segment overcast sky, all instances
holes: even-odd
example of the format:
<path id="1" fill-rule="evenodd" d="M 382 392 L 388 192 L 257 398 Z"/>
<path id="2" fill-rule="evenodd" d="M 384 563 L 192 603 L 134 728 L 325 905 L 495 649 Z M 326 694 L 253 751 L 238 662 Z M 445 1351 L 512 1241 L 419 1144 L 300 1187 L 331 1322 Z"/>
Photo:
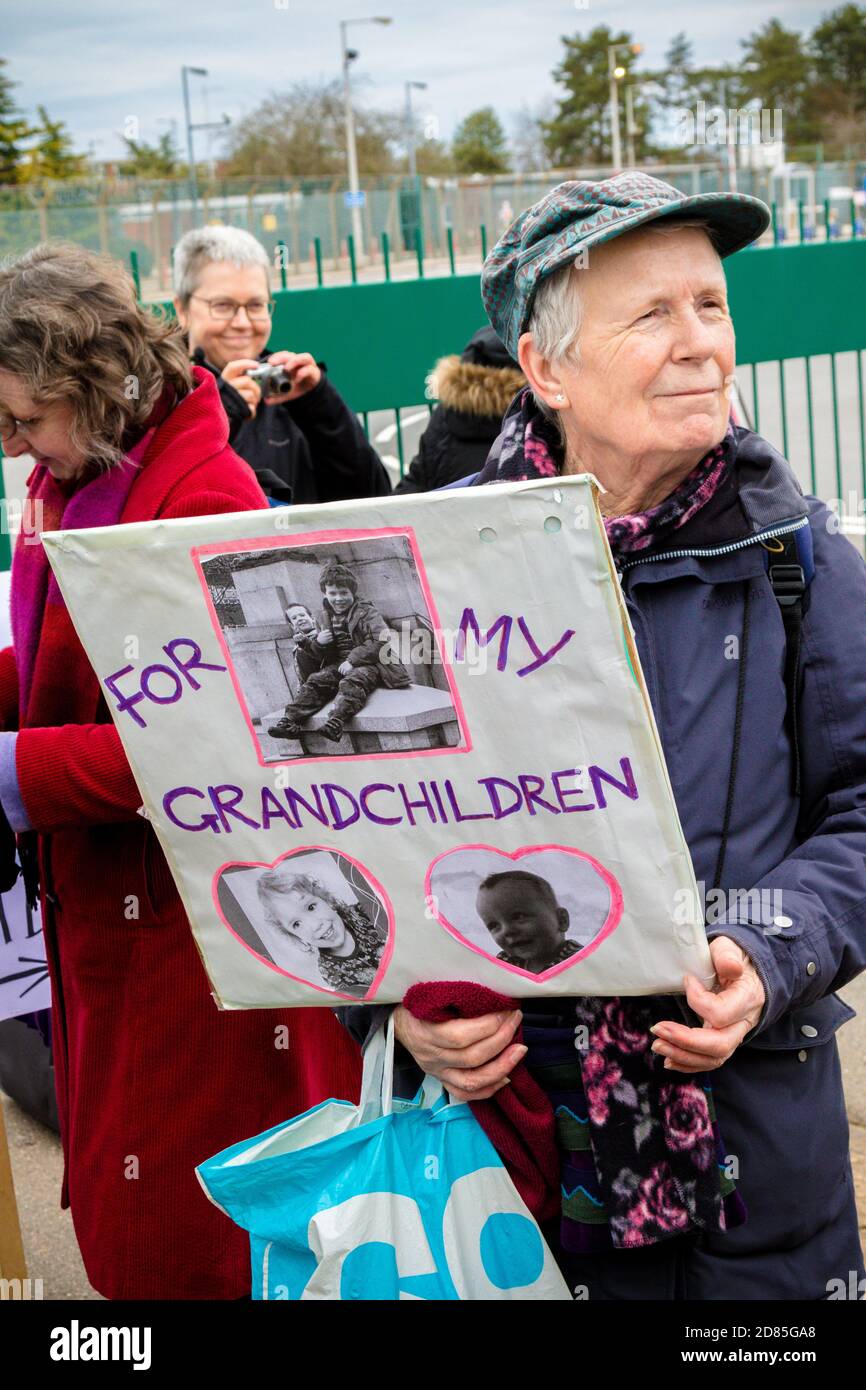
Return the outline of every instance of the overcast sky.
<path id="1" fill-rule="evenodd" d="M 458 121 L 472 109 L 492 103 L 508 126 L 524 102 L 533 109 L 556 92 L 550 73 L 562 55 L 561 35 L 585 34 L 598 23 L 630 31 L 644 46 L 643 65 L 659 67 L 672 35 L 684 28 L 694 44 L 696 62 L 737 61 L 740 39 L 776 16 L 791 28 L 807 31 L 842 0 L 723 0 L 719 3 L 684 5 L 681 0 L 627 1 L 575 0 L 327 0 L 111 0 L 32 0 L 4 18 L 2 48 L 21 108 L 33 115 L 38 102 L 69 124 L 77 149 L 107 160 L 124 152 L 120 134 L 128 117 L 138 118 L 141 138 L 153 143 L 174 118 L 180 139 L 184 138 L 180 67 L 184 63 L 209 69 L 208 79 L 195 78 L 193 120 L 217 119 L 224 111 L 234 120 L 253 109 L 262 97 L 300 79 L 332 78 L 340 73 L 339 21 L 379 13 L 394 17 L 390 28 L 371 25 L 350 29 L 350 43 L 361 51 L 354 70 L 365 79 L 360 96 L 365 104 L 402 110 L 406 79 L 428 82 L 428 91 L 414 94 L 419 113 L 436 120 L 442 139 L 449 139 Z M 206 154 L 200 135 L 197 156 Z"/>

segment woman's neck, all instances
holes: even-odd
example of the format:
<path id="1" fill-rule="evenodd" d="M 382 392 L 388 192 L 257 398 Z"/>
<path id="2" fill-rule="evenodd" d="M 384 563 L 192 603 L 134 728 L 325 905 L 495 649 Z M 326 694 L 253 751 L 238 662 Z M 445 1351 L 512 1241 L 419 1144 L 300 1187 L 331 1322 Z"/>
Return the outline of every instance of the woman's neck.
<path id="1" fill-rule="evenodd" d="M 672 458 L 662 463 L 627 460 L 608 459 L 592 461 L 586 457 L 580 457 L 568 449 L 563 470 L 563 474 L 592 473 L 604 489 L 599 498 L 600 509 L 605 518 L 639 515 L 664 501 L 693 469 L 703 456 L 701 452 Z"/>

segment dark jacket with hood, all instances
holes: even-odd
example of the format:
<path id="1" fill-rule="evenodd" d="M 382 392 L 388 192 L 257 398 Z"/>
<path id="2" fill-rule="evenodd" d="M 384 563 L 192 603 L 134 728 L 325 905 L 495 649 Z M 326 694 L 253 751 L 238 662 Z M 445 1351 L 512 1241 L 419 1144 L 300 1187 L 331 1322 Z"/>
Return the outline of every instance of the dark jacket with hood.
<path id="1" fill-rule="evenodd" d="M 272 501 L 300 505 L 391 494 L 391 486 L 387 471 L 365 435 L 360 422 L 325 375 L 314 389 L 291 403 L 268 405 L 260 403 L 254 417 L 240 394 L 206 358 L 201 347 L 192 354 L 194 363 L 209 370 L 216 378 L 223 406 L 229 422 L 229 444 L 253 469 L 264 492 Z M 259 360 L 266 361 L 268 353 L 262 353 Z"/>
<path id="2" fill-rule="evenodd" d="M 395 488 L 396 493 L 428 491 L 447 485 L 481 469 L 501 428 L 502 418 L 515 394 L 526 385 L 525 378 L 492 328 L 486 327 L 475 334 L 460 356 L 452 355 L 439 360 L 429 377 L 430 391 L 439 401 L 419 442 L 419 450 L 407 473 Z"/>
<path id="3" fill-rule="evenodd" d="M 591 1298 L 737 1300 L 856 1298 L 864 1274 L 836 1031 L 854 1013 L 836 992 L 866 968 L 866 569 L 825 504 L 804 496 L 789 465 L 769 443 L 747 429 L 735 427 L 737 454 L 733 474 L 710 501 L 664 543 L 620 562 L 620 578 L 697 881 L 713 887 L 726 818 L 729 822 L 720 887 L 725 893 L 724 910 L 707 923 L 707 937 L 729 936 L 748 953 L 765 987 L 766 1004 L 757 1026 L 721 1067 L 708 1074 L 727 1154 L 738 1160 L 737 1186 L 749 1212 L 746 1224 L 688 1245 L 678 1240 L 659 1247 L 651 1263 L 586 1257 Z M 781 611 L 767 573 L 779 536 L 804 529 L 813 546 L 815 570 L 801 633 L 801 684 L 796 714 L 802 787 L 794 792 L 792 727 L 784 675 L 787 646 Z M 376 1025 L 384 1010 L 348 1009 L 343 1016 L 358 1037 Z M 406 1073 L 401 1093 L 411 1094 L 419 1076 Z M 739 660 L 729 659 L 731 635 L 739 641 Z M 765 905 L 777 903 L 773 922 L 763 921 Z"/>

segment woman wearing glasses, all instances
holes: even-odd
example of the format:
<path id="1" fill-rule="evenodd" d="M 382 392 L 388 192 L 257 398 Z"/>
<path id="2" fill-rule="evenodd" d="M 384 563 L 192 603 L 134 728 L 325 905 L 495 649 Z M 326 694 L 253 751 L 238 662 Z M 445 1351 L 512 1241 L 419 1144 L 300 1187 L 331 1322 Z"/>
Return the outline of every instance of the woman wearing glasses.
<path id="1" fill-rule="evenodd" d="M 175 305 L 179 320 L 187 334 L 193 362 L 214 373 L 229 422 L 231 446 L 253 467 L 266 494 L 277 502 L 312 503 L 390 494 L 391 487 L 387 472 L 366 438 L 360 423 L 309 353 L 265 351 L 272 327 L 268 256 L 258 241 L 247 232 L 234 227 L 212 226 L 191 230 L 183 236 L 174 251 Z M 283 394 L 262 396 L 260 385 L 247 374 L 264 364 L 282 365 L 291 379 L 291 389 Z"/>
<path id="2" fill-rule="evenodd" d="M 208 1201 L 195 1178 L 195 1164 L 243 1135 L 259 1132 L 329 1097 L 353 1094 L 360 1074 L 356 1049 L 327 1010 L 217 1010 L 180 899 L 151 823 L 138 814 L 142 801 L 108 710 L 39 541 L 41 532 L 262 509 L 267 502 L 250 470 L 227 445 L 228 426 L 212 375 L 190 363 L 179 329 L 137 302 L 131 280 L 117 263 L 75 246 L 45 244 L 0 269 L 0 438 L 7 456 L 31 459 L 25 526 L 17 538 L 10 589 L 14 645 L 0 650 L 0 853 L 11 854 L 7 824 L 16 832 L 32 889 L 34 853 L 38 859 L 44 931 L 52 984 L 54 1057 L 65 1164 L 63 1205 L 70 1207 L 88 1278 L 99 1292 L 111 1299 L 234 1299 L 250 1291 L 247 1238 Z"/>

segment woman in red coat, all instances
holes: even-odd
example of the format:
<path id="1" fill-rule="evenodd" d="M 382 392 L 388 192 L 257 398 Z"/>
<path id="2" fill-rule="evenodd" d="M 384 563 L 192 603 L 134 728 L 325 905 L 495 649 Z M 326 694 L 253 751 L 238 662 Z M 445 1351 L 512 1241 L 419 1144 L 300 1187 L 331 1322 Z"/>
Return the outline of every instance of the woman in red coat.
<path id="1" fill-rule="evenodd" d="M 327 1010 L 218 1012 L 184 912 L 153 830 L 139 813 L 141 799 L 104 701 L 45 558 L 40 531 L 261 509 L 267 502 L 250 468 L 227 447 L 228 426 L 211 374 L 190 366 L 177 330 L 136 303 L 131 283 L 119 266 L 78 247 L 55 245 L 36 248 L 0 272 L 0 429 L 6 454 L 33 456 L 24 524 L 16 546 L 12 582 L 13 646 L 0 654 L 0 804 L 12 828 L 38 847 L 44 926 L 52 980 L 55 1063 L 66 1170 L 62 1203 L 70 1206 L 89 1281 L 107 1298 L 233 1299 L 249 1292 L 248 1238 L 204 1197 L 193 1168 L 219 1150 L 332 1096 L 356 1097 L 359 1073 L 357 1049 Z M 135 639 L 135 613 L 128 614 L 118 652 Z"/>

